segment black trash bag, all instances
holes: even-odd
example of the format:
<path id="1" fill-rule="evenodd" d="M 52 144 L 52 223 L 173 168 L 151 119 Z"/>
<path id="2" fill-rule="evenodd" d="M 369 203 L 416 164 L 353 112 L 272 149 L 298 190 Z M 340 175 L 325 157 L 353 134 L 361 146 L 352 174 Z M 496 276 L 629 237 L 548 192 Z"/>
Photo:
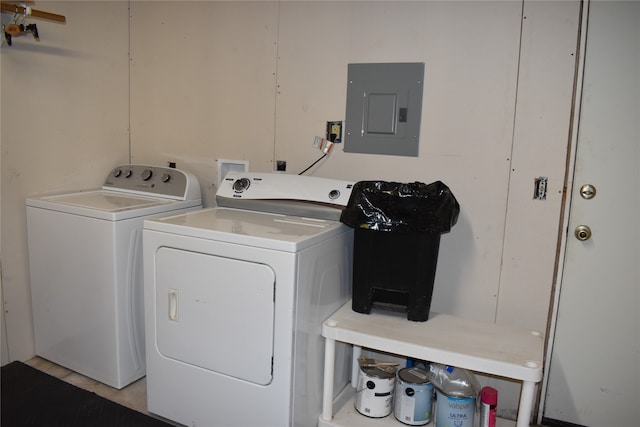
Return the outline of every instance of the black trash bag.
<path id="1" fill-rule="evenodd" d="M 353 228 L 362 228 L 378 231 L 390 231 L 404 233 L 427 232 L 431 233 L 436 232 L 442 233 L 449 232 L 452 226 L 456 224 L 460 208 L 458 203 L 448 187 L 440 181 L 426 184 L 420 182 L 404 183 L 377 181 L 359 181 L 354 186 L 347 206 L 342 212 L 340 221 Z"/>

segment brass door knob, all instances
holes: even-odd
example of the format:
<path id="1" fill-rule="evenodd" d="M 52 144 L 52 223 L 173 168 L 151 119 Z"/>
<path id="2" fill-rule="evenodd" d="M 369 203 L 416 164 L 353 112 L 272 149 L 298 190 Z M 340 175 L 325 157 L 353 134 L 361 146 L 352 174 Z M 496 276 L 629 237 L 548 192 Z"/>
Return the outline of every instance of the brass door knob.
<path id="1" fill-rule="evenodd" d="M 581 197 L 587 200 L 589 200 L 595 197 L 596 193 L 596 187 L 590 184 L 586 184 L 581 187 L 580 191 Z"/>
<path id="2" fill-rule="evenodd" d="M 585 225 L 580 225 L 576 227 L 575 231 L 575 235 L 577 239 L 581 241 L 585 241 L 589 239 L 592 235 L 592 232 L 589 226 Z"/>

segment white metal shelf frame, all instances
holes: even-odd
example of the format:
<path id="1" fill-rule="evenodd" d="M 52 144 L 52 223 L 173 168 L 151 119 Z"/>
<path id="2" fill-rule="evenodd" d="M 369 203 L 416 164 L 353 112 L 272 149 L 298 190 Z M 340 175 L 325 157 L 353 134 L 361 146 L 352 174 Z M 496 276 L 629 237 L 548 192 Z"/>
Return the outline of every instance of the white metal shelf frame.
<path id="1" fill-rule="evenodd" d="M 325 338 L 325 357 L 322 413 L 319 424 L 331 422 L 333 415 L 333 383 L 335 363 L 335 341 L 354 344 L 354 357 L 353 366 L 357 368 L 356 359 L 362 347 L 433 362 L 444 364 L 521 381 L 522 385 L 516 427 L 524 427 L 529 425 L 535 397 L 535 385 L 542 380 L 544 341 L 543 333 L 524 328 L 474 321 L 444 314 L 431 313 L 429 320 L 425 322 L 408 321 L 405 314 L 373 310 L 371 314 L 363 314 L 352 311 L 350 300 L 322 324 L 322 334 Z"/>

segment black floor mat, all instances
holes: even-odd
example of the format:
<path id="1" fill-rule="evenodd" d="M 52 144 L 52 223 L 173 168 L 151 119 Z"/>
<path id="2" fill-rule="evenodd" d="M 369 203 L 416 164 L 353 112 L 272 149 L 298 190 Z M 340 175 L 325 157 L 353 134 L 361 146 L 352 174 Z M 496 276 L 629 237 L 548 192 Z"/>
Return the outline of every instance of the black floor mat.
<path id="1" fill-rule="evenodd" d="M 0 422 L 3 427 L 73 427 L 77 426 L 88 427 L 172 427 L 166 423 L 103 398 L 93 393 L 74 386 L 20 362 L 13 362 L 1 368 Z"/>

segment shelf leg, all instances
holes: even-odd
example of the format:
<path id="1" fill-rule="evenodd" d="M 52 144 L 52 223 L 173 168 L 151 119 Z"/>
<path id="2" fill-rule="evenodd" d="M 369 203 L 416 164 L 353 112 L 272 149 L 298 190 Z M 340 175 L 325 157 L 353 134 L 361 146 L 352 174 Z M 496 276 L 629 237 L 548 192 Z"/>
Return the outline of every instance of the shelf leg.
<path id="1" fill-rule="evenodd" d="M 533 407 L 534 399 L 535 383 L 528 381 L 523 381 L 517 418 L 516 427 L 527 427 L 530 425 L 531 413 Z"/>
<path id="2" fill-rule="evenodd" d="M 322 419 L 326 421 L 331 421 L 333 414 L 333 396 L 335 360 L 335 339 L 325 338 L 325 349 L 324 372 Z"/>
<path id="3" fill-rule="evenodd" d="M 352 367 L 351 368 L 351 386 L 356 389 L 357 385 L 358 379 L 360 369 L 358 359 L 360 357 L 362 349 L 360 346 L 353 345 Z"/>

